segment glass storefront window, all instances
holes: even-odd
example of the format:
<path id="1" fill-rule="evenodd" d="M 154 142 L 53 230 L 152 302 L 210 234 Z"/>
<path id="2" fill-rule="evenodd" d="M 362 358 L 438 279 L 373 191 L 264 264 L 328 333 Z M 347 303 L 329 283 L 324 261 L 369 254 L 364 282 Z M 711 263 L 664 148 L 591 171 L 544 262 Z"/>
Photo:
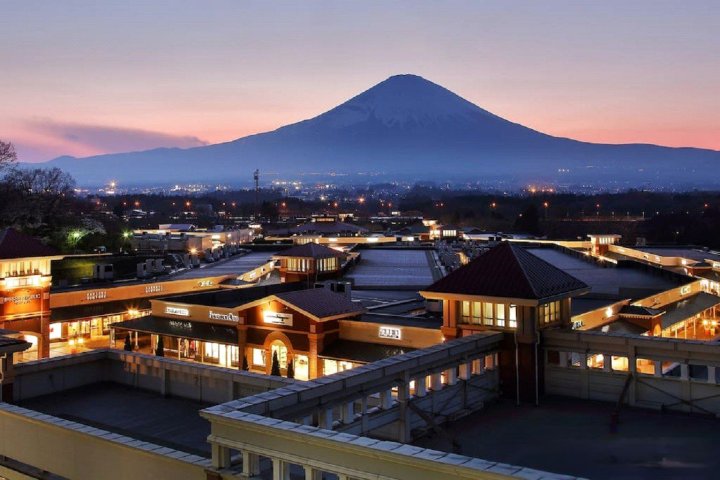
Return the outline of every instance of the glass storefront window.
<path id="1" fill-rule="evenodd" d="M 296 355 L 295 358 L 294 369 L 295 367 L 295 378 L 299 380 L 309 380 L 309 363 L 308 356 L 304 355 Z"/>
<path id="2" fill-rule="evenodd" d="M 49 327 L 49 339 L 51 340 L 56 339 L 60 339 L 62 336 L 62 324 L 60 323 L 52 323 Z"/>
<path id="3" fill-rule="evenodd" d="M 324 359 L 323 362 L 323 374 L 326 375 L 330 375 L 336 373 L 337 373 L 338 369 L 337 361 L 328 359 Z"/>
<path id="4" fill-rule="evenodd" d="M 252 363 L 255 365 L 266 367 L 265 351 L 264 349 L 254 348 L 252 350 Z"/>

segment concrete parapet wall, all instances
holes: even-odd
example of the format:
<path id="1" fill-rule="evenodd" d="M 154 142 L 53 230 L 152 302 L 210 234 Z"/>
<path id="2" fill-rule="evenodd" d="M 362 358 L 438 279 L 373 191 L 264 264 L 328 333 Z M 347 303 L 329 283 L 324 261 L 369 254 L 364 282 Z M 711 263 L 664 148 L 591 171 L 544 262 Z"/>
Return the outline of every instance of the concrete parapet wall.
<path id="1" fill-rule="evenodd" d="M 592 400 L 615 402 L 622 401 L 632 406 L 716 415 L 720 415 L 720 385 L 717 380 L 716 370 L 720 365 L 720 350 L 717 344 L 706 342 L 664 338 L 590 332 L 548 330 L 543 333 L 543 347 L 545 351 L 545 393 Z M 602 354 L 604 364 L 603 368 L 588 368 L 586 358 Z M 570 355 L 576 360 L 575 364 L 561 360 L 556 363 L 547 360 L 554 354 Z M 627 367 L 620 370 L 613 369 L 612 357 L 626 359 Z M 638 361 L 646 367 L 638 367 Z"/>
<path id="2" fill-rule="evenodd" d="M 109 349 L 86 352 L 71 356 L 53 358 L 16 365 L 13 393 L 14 401 L 18 402 L 32 398 L 100 382 L 111 382 L 143 389 L 165 395 L 170 395 L 208 403 L 222 403 L 238 398 L 257 394 L 296 383 L 295 380 L 206 365 L 196 364 L 171 358 Z"/>
<path id="3" fill-rule="evenodd" d="M 0 403 L 0 455 L 47 472 L 74 480 L 92 480 L 105 478 L 146 479 L 171 478 L 177 480 L 204 480 L 210 463 L 208 459 L 102 430 L 4 403 Z M 19 473 L 16 477 L 14 473 L 8 478 L 23 478 Z"/>

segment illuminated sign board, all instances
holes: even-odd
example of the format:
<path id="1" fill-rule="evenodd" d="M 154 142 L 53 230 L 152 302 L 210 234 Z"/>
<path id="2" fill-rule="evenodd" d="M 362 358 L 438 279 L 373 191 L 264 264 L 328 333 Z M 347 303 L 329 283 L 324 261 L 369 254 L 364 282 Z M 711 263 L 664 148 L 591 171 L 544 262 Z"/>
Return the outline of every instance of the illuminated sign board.
<path id="1" fill-rule="evenodd" d="M 103 290 L 99 291 L 92 291 L 86 292 L 86 300 L 91 301 L 99 300 L 108 298 L 107 297 L 107 292 Z"/>
<path id="2" fill-rule="evenodd" d="M 189 316 L 190 314 L 189 309 L 185 308 L 166 306 L 165 311 L 166 314 L 168 314 L 180 316 Z"/>
<path id="3" fill-rule="evenodd" d="M 0 316 L 11 315 L 17 315 L 40 314 L 49 307 L 47 300 L 50 296 L 45 294 L 45 291 L 37 288 L 19 288 L 8 291 L 0 292 Z"/>
<path id="4" fill-rule="evenodd" d="M 270 311 L 264 311 L 263 314 L 264 322 L 266 323 L 278 325 L 291 326 L 293 325 L 293 315 L 286 313 L 278 313 Z"/>
<path id="5" fill-rule="evenodd" d="M 223 313 L 213 312 L 211 309 L 208 314 L 208 318 L 212 320 L 218 320 L 232 322 L 239 322 L 239 317 L 231 312 L 227 313 Z"/>
<path id="6" fill-rule="evenodd" d="M 388 326 L 380 326 L 378 334 L 379 338 L 382 338 L 396 340 L 402 340 L 402 331 L 400 328 Z"/>

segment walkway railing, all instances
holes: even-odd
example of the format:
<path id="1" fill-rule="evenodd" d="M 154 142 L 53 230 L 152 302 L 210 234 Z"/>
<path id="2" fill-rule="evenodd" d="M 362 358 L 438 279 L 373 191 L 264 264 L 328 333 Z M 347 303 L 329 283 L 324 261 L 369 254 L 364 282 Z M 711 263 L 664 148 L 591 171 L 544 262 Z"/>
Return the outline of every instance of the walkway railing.
<path id="1" fill-rule="evenodd" d="M 271 468 L 273 479 L 287 479 L 291 470 L 302 472 L 307 480 L 317 480 L 328 474 L 340 479 L 372 479 L 385 478 L 418 480 L 445 478 L 490 479 L 513 478 L 554 478 L 551 474 L 509 465 L 493 463 L 461 455 L 426 449 L 402 443 L 411 440 L 413 426 L 421 424 L 428 426 L 427 417 L 441 415 L 449 418 L 482 408 L 483 401 L 494 398 L 497 392 L 496 353 L 503 335 L 493 332 L 485 332 L 384 360 L 326 377 L 215 406 L 201 411 L 201 415 L 211 421 L 212 466 L 224 478 L 254 478 L 261 474 L 261 458 Z M 347 432 L 373 433 L 374 439 Z M 399 442 L 380 439 L 395 435 Z"/>

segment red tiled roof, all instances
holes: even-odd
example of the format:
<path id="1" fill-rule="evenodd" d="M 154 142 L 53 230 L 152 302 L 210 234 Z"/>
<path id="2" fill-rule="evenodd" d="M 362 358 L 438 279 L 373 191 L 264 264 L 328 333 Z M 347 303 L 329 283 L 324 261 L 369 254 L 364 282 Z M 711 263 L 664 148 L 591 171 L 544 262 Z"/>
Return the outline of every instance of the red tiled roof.
<path id="1" fill-rule="evenodd" d="M 588 288 L 586 284 L 529 252 L 525 249 L 507 242 L 503 242 L 481 256 L 428 287 L 425 292 L 450 293 L 509 298 L 540 299 Z"/>
<path id="2" fill-rule="evenodd" d="M 59 254 L 53 249 L 45 245 L 35 238 L 21 233 L 12 228 L 8 228 L 0 231 L 0 259 L 24 258 L 54 256 Z"/>
<path id="3" fill-rule="evenodd" d="M 346 295 L 333 292 L 324 288 L 315 288 L 312 289 L 293 291 L 275 294 L 275 297 L 295 307 L 321 319 L 323 318 L 352 313 L 361 313 L 365 309 L 358 303 L 354 303 Z"/>
<path id="4" fill-rule="evenodd" d="M 297 246 L 273 255 L 276 257 L 293 257 L 318 259 L 325 258 L 344 257 L 343 253 L 323 245 L 312 243 L 308 243 L 303 245 Z"/>

